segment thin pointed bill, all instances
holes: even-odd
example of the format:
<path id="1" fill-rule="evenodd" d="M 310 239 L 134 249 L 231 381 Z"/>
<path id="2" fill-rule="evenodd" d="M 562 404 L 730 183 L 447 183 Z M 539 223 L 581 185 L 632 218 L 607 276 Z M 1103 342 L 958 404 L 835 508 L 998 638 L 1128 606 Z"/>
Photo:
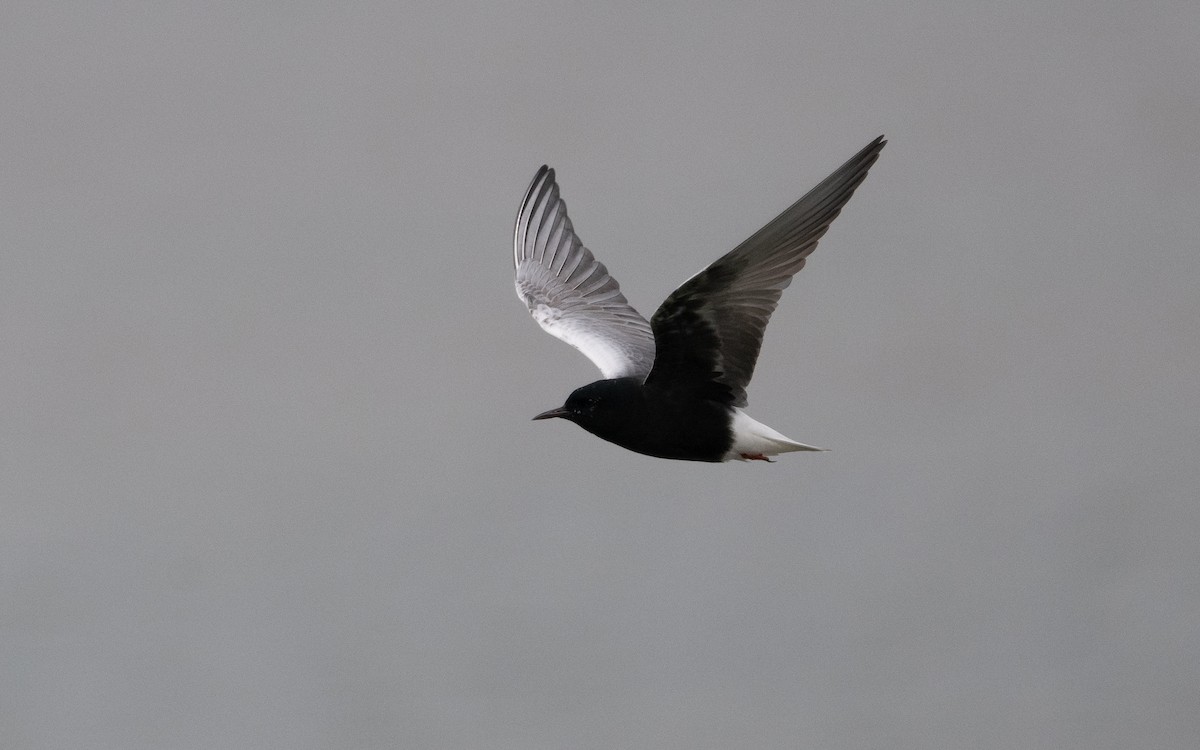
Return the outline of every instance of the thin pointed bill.
<path id="1" fill-rule="evenodd" d="M 541 420 L 553 418 L 567 418 L 570 413 L 565 407 L 558 407 L 541 413 L 531 418 L 534 420 Z"/>

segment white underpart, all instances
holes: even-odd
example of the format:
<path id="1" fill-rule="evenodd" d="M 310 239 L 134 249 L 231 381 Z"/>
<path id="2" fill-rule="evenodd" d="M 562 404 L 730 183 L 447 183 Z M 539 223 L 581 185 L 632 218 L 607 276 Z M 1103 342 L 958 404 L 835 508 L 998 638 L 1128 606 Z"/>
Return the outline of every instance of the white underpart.
<path id="1" fill-rule="evenodd" d="M 735 408 L 732 421 L 733 445 L 723 457 L 723 461 L 736 460 L 747 460 L 747 456 L 753 457 L 758 456 L 768 457 L 795 451 L 822 451 L 823 449 L 799 443 L 788 438 L 770 427 L 755 420 L 739 408 Z"/>

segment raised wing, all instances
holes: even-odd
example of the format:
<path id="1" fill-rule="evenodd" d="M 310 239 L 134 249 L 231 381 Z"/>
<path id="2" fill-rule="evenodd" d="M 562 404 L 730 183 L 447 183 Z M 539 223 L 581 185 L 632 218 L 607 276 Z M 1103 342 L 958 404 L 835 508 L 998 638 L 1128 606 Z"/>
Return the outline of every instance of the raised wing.
<path id="1" fill-rule="evenodd" d="M 575 234 L 564 203 L 560 198 L 553 170 L 543 165 L 535 176 L 521 204 L 516 220 L 514 244 L 515 283 L 518 296 L 527 305 L 532 316 L 545 331 L 578 349 L 598 367 L 605 378 L 633 377 L 644 378 L 653 366 L 655 347 L 650 325 L 627 301 L 603 264 L 598 262 Z"/>
<path id="2" fill-rule="evenodd" d="M 651 323 L 658 355 L 646 384 L 707 389 L 710 396 L 739 407 L 748 404 L 745 389 L 752 376 L 766 326 L 783 292 L 866 175 L 886 143 L 881 135 L 763 228 L 674 291 L 655 312 Z"/>

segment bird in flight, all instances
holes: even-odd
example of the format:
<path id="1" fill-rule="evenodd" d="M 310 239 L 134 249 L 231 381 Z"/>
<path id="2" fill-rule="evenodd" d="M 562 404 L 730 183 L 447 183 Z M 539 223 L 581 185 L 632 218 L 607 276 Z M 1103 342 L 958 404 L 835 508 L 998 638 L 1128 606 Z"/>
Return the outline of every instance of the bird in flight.
<path id="1" fill-rule="evenodd" d="M 822 450 L 794 441 L 745 414 L 747 386 L 752 377 L 766 325 L 782 293 L 866 175 L 886 143 L 881 135 L 763 228 L 672 292 L 648 321 L 626 302 L 617 282 L 576 236 L 551 168 L 540 167 L 520 204 L 515 226 L 514 257 L 517 293 L 541 328 L 581 351 L 598 367 L 604 378 L 573 391 L 562 406 L 540 413 L 534 419 L 564 418 L 601 438 L 635 452 L 661 458 L 699 461 L 764 460 L 784 452 Z"/>

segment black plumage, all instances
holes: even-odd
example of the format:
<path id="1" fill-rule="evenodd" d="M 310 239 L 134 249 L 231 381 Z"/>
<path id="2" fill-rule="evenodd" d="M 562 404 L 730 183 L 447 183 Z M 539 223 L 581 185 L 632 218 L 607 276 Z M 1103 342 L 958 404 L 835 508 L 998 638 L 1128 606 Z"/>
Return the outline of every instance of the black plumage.
<path id="1" fill-rule="evenodd" d="M 768 224 L 671 293 L 648 322 L 630 306 L 604 265 L 596 261 L 574 232 L 552 170 L 543 166 L 534 177 L 518 212 L 513 245 L 517 292 L 535 319 L 548 332 L 583 351 L 599 368 L 606 378 L 575 390 L 563 406 L 540 414 L 535 419 L 557 417 L 571 420 L 595 435 L 634 451 L 662 458 L 708 461 L 763 459 L 786 451 L 819 450 L 789 439 L 745 414 L 746 388 L 752 376 L 767 323 L 785 289 L 873 165 L 886 142 L 881 135 Z"/>

